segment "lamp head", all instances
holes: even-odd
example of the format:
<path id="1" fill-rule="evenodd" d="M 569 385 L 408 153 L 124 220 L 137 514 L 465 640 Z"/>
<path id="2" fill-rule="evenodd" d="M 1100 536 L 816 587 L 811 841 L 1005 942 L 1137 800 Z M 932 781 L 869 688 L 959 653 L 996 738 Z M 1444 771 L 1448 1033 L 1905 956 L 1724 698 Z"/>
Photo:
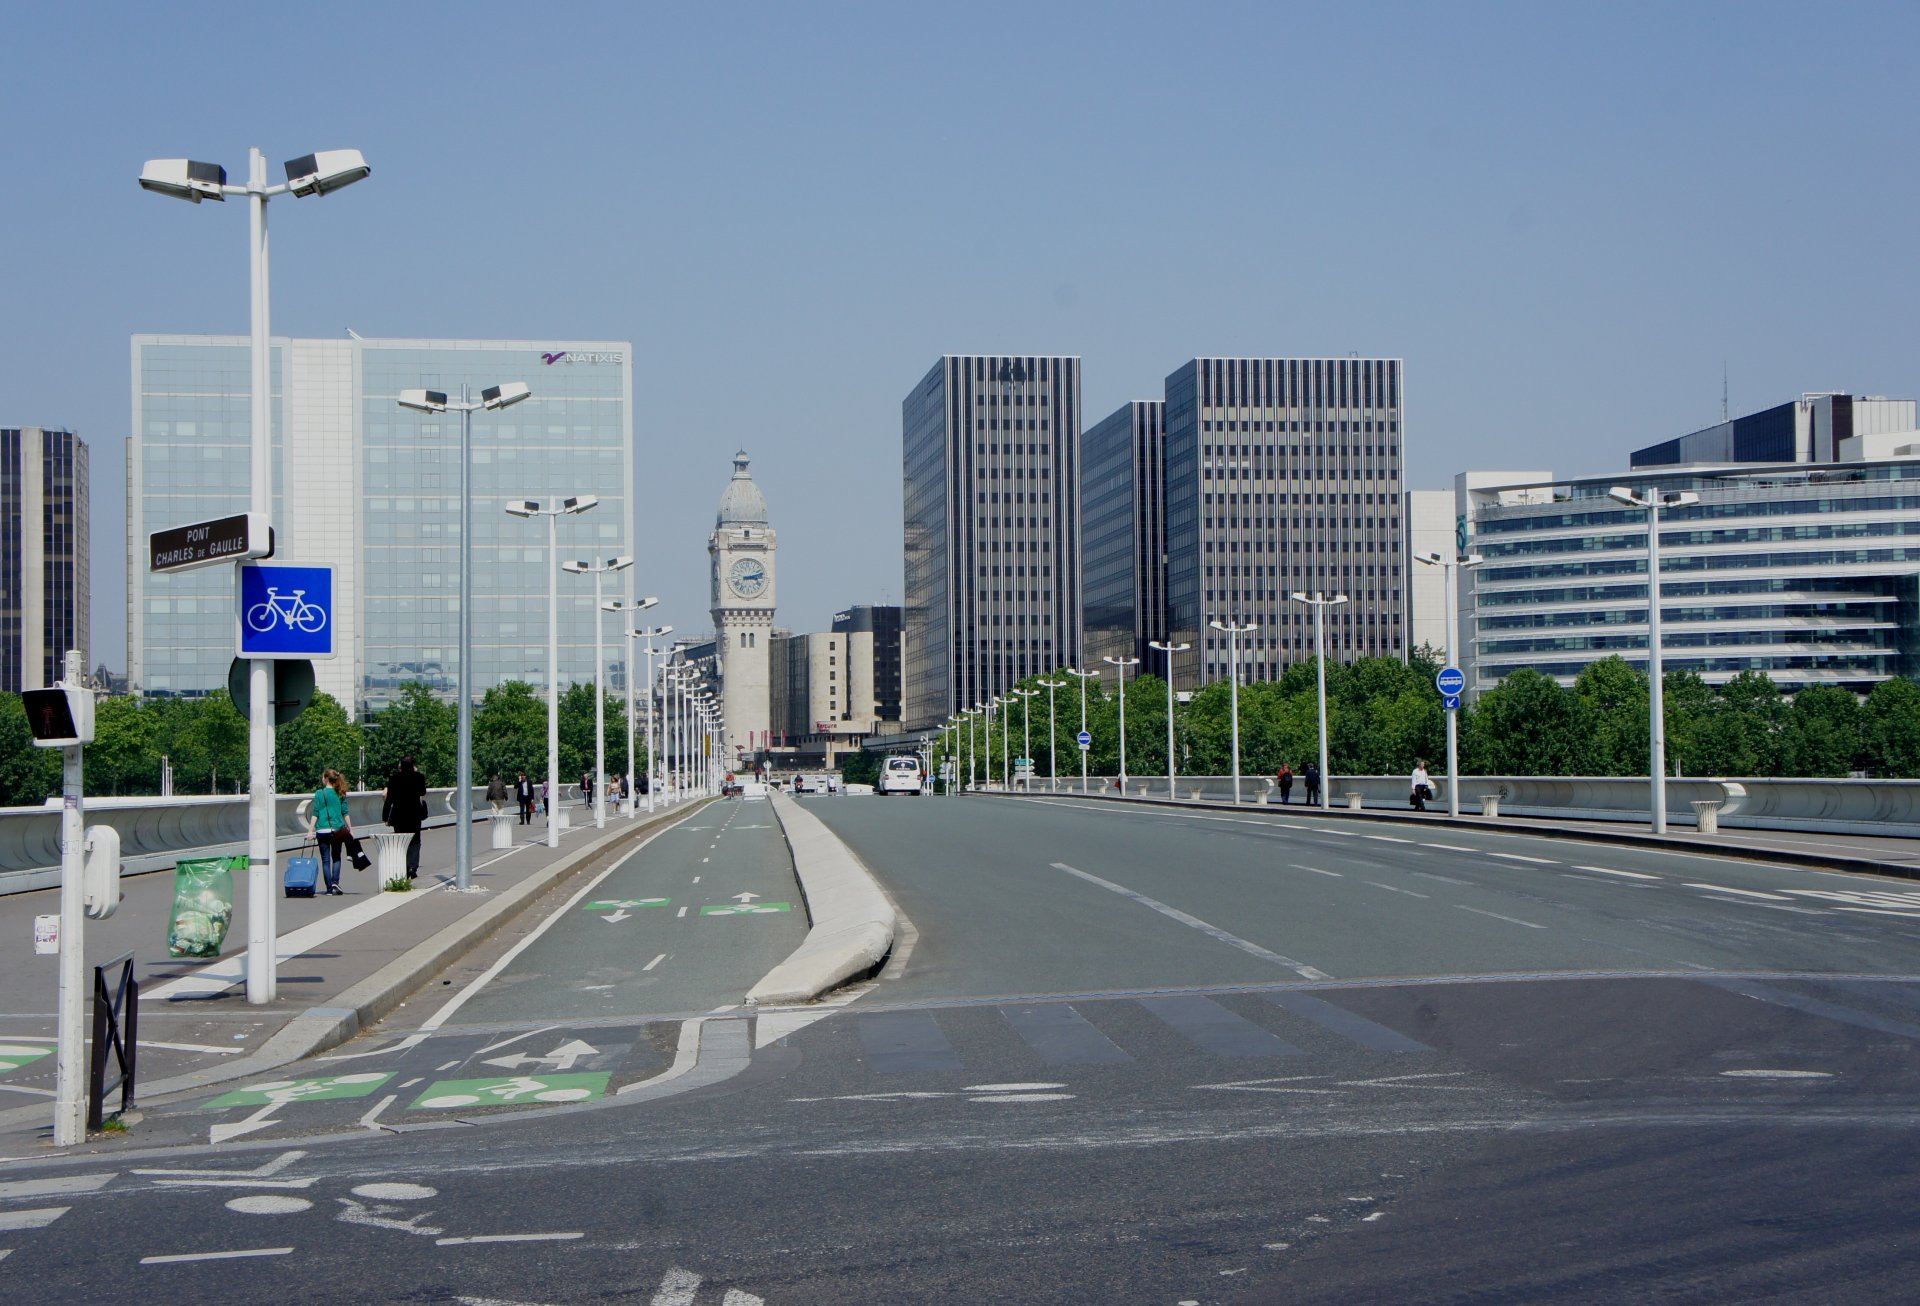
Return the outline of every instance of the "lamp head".
<path id="1" fill-rule="evenodd" d="M 1457 565 L 1464 567 L 1470 567 L 1477 566 L 1485 562 L 1484 556 L 1476 553 L 1471 553 L 1458 556 Z"/>
<path id="2" fill-rule="evenodd" d="M 632 566 L 635 560 L 631 555 L 620 555 L 606 559 L 605 569 L 609 571 L 619 571 Z"/>
<path id="3" fill-rule="evenodd" d="M 524 382 L 508 382 L 498 386 L 485 388 L 481 392 L 482 406 L 489 410 L 503 409 L 530 397 L 532 392 Z"/>
<path id="4" fill-rule="evenodd" d="M 1434 565 L 1445 565 L 1445 559 L 1436 551 L 1431 551 L 1424 553 L 1414 554 L 1415 561 L 1423 564 Z"/>
<path id="5" fill-rule="evenodd" d="M 538 501 L 528 500 L 506 502 L 505 511 L 511 515 L 526 518 L 540 514 L 540 505 Z"/>
<path id="6" fill-rule="evenodd" d="M 296 196 L 329 194 L 369 176 L 370 170 L 360 151 L 348 149 L 316 152 L 284 163 L 288 188 Z"/>
<path id="7" fill-rule="evenodd" d="M 1683 507 L 1696 505 L 1701 501 L 1698 493 L 1690 491 L 1676 492 L 1665 498 L 1665 506 L 1672 507 Z"/>
<path id="8" fill-rule="evenodd" d="M 560 563 L 562 570 L 572 574 L 585 574 L 594 570 L 590 563 L 584 560 L 567 560 Z"/>
<path id="9" fill-rule="evenodd" d="M 1309 602 L 1308 595 L 1304 592 L 1296 591 L 1290 593 L 1289 597 L 1292 601 L 1301 602 Z"/>
<path id="10" fill-rule="evenodd" d="M 226 171 L 222 165 L 186 159 L 158 159 L 145 161 L 138 182 L 143 189 L 198 204 L 205 198 L 225 202 Z"/>
<path id="11" fill-rule="evenodd" d="M 401 390 L 397 400 L 401 407 L 423 412 L 444 413 L 448 406 L 448 396 L 446 392 L 417 388 Z"/>
<path id="12" fill-rule="evenodd" d="M 599 501 L 596 495 L 580 495 L 566 498 L 561 501 L 561 511 L 570 514 L 582 513 L 596 506 Z"/>
<path id="13" fill-rule="evenodd" d="M 1643 507 L 1647 504 L 1637 496 L 1632 490 L 1625 487 L 1616 486 L 1610 488 L 1608 492 L 1609 498 L 1626 506 Z"/>

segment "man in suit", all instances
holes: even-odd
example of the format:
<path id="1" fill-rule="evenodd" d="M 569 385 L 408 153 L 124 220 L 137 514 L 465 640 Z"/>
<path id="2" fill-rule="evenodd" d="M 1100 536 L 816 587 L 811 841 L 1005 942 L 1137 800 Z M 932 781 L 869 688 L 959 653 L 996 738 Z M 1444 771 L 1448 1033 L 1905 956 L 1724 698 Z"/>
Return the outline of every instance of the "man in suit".
<path id="1" fill-rule="evenodd" d="M 416 768 L 414 758 L 411 754 L 402 757 L 399 769 L 390 778 L 385 793 L 382 818 L 394 832 L 411 834 L 406 853 L 407 876 L 409 880 L 417 878 L 420 858 L 422 825 L 426 814 L 426 782 Z"/>
<path id="2" fill-rule="evenodd" d="M 535 793 L 533 785 L 524 771 L 519 771 L 514 790 L 520 814 L 520 825 L 531 825 Z"/>

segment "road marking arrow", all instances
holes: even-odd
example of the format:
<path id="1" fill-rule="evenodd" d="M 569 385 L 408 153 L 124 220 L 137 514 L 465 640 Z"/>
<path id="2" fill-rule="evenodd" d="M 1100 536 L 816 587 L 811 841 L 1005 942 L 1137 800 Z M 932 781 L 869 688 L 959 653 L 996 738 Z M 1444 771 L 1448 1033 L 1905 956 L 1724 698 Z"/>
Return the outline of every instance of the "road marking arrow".
<path id="1" fill-rule="evenodd" d="M 278 1124 L 277 1120 L 271 1118 L 272 1113 L 284 1105 L 287 1099 L 278 1099 L 268 1103 L 249 1116 L 235 1123 L 215 1123 L 210 1128 L 209 1143 L 218 1144 L 248 1133 Z"/>
<path id="2" fill-rule="evenodd" d="M 563 1044 L 544 1056 L 519 1054 L 486 1060 L 483 1064 L 501 1067 L 516 1072 L 523 1066 L 549 1063 L 558 1071 L 569 1071 L 580 1059 L 598 1054 L 598 1049 L 580 1040 L 574 1040 Z M 536 1091 L 540 1086 L 536 1084 L 536 1088 L 523 1091 Z"/>
<path id="3" fill-rule="evenodd" d="M 634 913 L 622 909 L 603 916 L 602 919 L 611 922 L 618 922 L 632 917 Z"/>
<path id="4" fill-rule="evenodd" d="M 736 895 L 732 895 L 733 898 L 744 903 L 749 903 L 762 896 L 756 894 L 744 892 Z"/>

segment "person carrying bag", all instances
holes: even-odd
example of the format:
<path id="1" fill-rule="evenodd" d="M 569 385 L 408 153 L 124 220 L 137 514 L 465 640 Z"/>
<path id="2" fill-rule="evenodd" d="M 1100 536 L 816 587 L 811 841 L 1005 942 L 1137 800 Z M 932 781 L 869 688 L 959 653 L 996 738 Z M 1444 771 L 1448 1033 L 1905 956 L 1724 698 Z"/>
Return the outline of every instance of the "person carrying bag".
<path id="1" fill-rule="evenodd" d="M 425 778 L 416 770 L 414 757 L 409 753 L 401 759 L 399 770 L 390 778 L 385 793 L 382 818 L 394 832 L 412 835 L 406 850 L 407 879 L 412 880 L 418 877 L 421 848 L 421 831 L 427 811 Z"/>
<path id="2" fill-rule="evenodd" d="M 327 768 L 323 773 L 320 786 L 314 793 L 311 808 L 321 870 L 327 895 L 335 896 L 344 894 L 339 886 L 342 846 L 351 835 L 346 798 L 347 787 L 344 776 L 337 769 Z"/>

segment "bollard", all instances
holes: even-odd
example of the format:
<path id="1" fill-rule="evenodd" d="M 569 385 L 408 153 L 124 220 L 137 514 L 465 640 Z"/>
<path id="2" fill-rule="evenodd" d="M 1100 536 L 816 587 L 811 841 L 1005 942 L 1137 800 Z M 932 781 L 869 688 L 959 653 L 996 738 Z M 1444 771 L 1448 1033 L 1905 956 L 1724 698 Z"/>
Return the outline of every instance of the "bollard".
<path id="1" fill-rule="evenodd" d="M 1358 811 L 1363 809 L 1363 793 L 1354 791 L 1347 791 L 1344 795 L 1347 801 L 1347 810 Z"/>
<path id="2" fill-rule="evenodd" d="M 509 849 L 513 846 L 513 831 L 508 814 L 502 812 L 493 814 L 489 817 L 491 829 L 491 848 L 496 850 Z"/>
<path id="3" fill-rule="evenodd" d="M 1690 803 L 1696 814 L 1698 834 L 1707 835 L 1717 834 L 1718 826 L 1718 812 L 1722 805 L 1721 800 L 1697 800 Z"/>
<path id="4" fill-rule="evenodd" d="M 1189 791 L 1189 799 L 1196 802 L 1201 800 L 1203 790 L 1201 786 L 1196 785 L 1191 787 Z"/>
<path id="5" fill-rule="evenodd" d="M 1490 819 L 1497 818 L 1499 814 L 1498 810 L 1501 796 L 1497 794 L 1484 794 L 1479 796 L 1483 816 Z"/>
<path id="6" fill-rule="evenodd" d="M 376 871 L 383 887 L 389 880 L 406 878 L 406 849 L 412 837 L 406 833 L 384 832 L 371 835 L 376 847 L 375 862 Z"/>

